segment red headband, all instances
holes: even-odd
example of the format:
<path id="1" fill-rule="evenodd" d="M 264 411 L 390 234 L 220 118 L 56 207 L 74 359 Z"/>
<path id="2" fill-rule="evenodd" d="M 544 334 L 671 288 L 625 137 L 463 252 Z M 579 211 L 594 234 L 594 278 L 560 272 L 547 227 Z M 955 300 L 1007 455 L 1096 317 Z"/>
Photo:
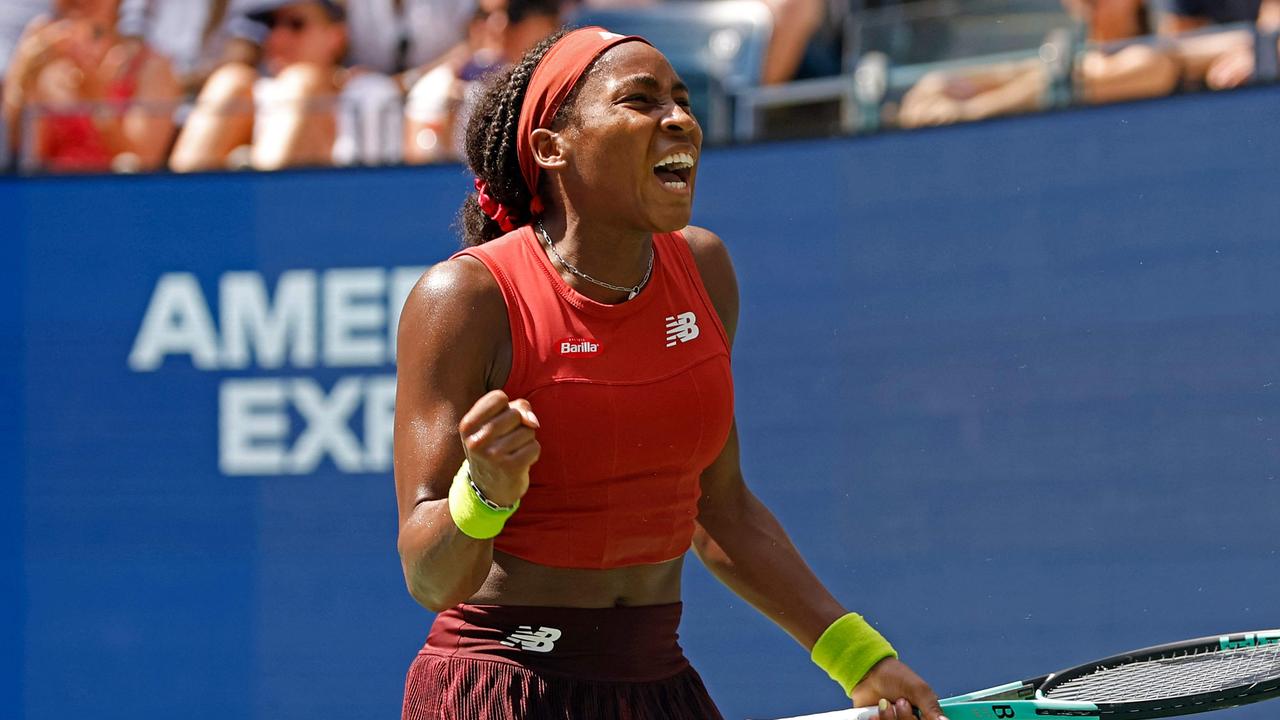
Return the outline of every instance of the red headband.
<path id="1" fill-rule="evenodd" d="M 538 64 L 529 82 L 520 112 L 517 140 L 517 154 L 522 174 L 534 200 L 530 211 L 536 213 L 542 209 L 537 194 L 541 169 L 534 157 L 531 141 L 533 131 L 540 128 L 549 128 L 557 112 L 585 71 L 597 57 L 616 45 L 629 41 L 649 42 L 640 37 L 614 34 L 600 27 L 591 26 L 575 30 L 566 34 L 549 49 Z"/>

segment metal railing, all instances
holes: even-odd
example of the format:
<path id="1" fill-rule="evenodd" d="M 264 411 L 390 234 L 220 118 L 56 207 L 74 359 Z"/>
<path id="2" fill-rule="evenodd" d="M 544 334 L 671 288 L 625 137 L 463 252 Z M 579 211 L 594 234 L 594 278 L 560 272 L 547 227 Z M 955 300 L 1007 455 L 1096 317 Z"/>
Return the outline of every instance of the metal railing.
<path id="1" fill-rule="evenodd" d="M 338 127 L 330 164 L 334 166 L 386 165 L 399 164 L 403 158 L 403 103 L 399 100 L 374 104 L 344 101 L 340 98 L 306 100 L 306 112 L 332 112 Z M 105 116 L 117 119 L 138 111 L 173 116 L 175 129 L 175 138 L 169 138 L 170 150 L 185 121 L 196 107 L 194 103 L 131 101 L 102 103 L 86 102 L 54 105 L 33 103 L 23 109 L 17 134 L 18 142 L 16 157 L 11 152 L 12 143 L 4 134 L 6 129 L 0 123 L 0 135 L 4 154 L 0 156 L 0 170 L 11 168 L 22 174 L 37 174 L 59 169 L 42 156 L 40 125 L 42 121 L 61 118 L 101 118 Z M 99 166 L 86 166 L 73 169 L 94 172 L 134 172 L 141 168 L 126 152 Z M 221 115 L 252 114 L 259 122 L 274 111 L 269 104 L 224 107 L 215 112 Z M 242 153 L 229 158 L 224 169 L 248 169 L 253 166 Z"/>
<path id="2" fill-rule="evenodd" d="M 894 107 L 904 94 L 930 72 L 956 72 L 968 68 L 1035 61 L 1041 63 L 1048 79 L 1038 109 L 1061 108 L 1082 102 L 1082 93 L 1072 80 L 1082 54 L 1095 48 L 1109 53 L 1127 45 L 1146 44 L 1165 48 L 1218 33 L 1247 33 L 1252 36 L 1255 56 L 1254 83 L 1274 83 L 1280 76 L 1279 35 L 1274 31 L 1262 31 L 1248 23 L 1210 27 L 1174 38 L 1149 36 L 1096 47 L 1085 42 L 1083 26 L 1069 21 L 1050 28 L 1033 42 L 1029 40 L 1047 21 L 1046 0 L 1022 0 L 1018 2 L 928 0 L 868 13 L 854 21 L 855 45 L 863 50 L 842 74 L 767 87 L 741 81 L 743 47 L 727 47 L 731 37 L 717 36 L 712 40 L 726 47 L 708 49 L 713 61 L 719 51 L 723 65 L 709 65 L 704 124 L 710 141 L 751 142 L 771 137 L 768 119 L 773 112 L 799 111 L 813 104 L 829 106 L 824 130 L 844 134 L 872 133 L 894 124 Z M 341 98 L 321 100 L 342 127 L 330 165 L 396 165 L 404 161 L 404 101 L 398 97 L 375 104 L 346 102 Z M 195 106 L 134 102 L 26 107 L 17 128 L 0 126 L 0 171 L 10 168 L 22 173 L 46 173 L 51 167 L 41 155 L 38 128 L 42 120 L 60 116 L 101 117 L 105 112 L 118 115 L 139 111 L 171 114 L 179 128 Z M 900 32 L 909 34 L 922 23 L 940 21 L 944 11 L 967 13 L 956 21 L 967 27 L 955 37 L 978 34 L 970 26 L 981 16 L 992 23 L 996 7 L 1008 10 L 1021 6 L 1027 13 L 1006 12 L 999 24 L 1003 37 L 983 43 L 957 42 L 932 50 L 933 60 L 915 61 L 924 56 L 906 40 L 895 40 L 891 20 L 901 20 Z M 246 106 L 225 112 L 253 113 L 259 120 L 272 110 L 266 105 Z M 95 170 L 129 171 L 137 166 L 122 162 Z M 756 63 L 761 38 L 755 36 L 749 54 Z M 960 48 L 968 52 L 980 46 L 988 52 L 957 57 Z M 253 167 L 243 156 L 229 168 Z M 20 141 L 15 155 L 10 139 L 16 134 Z"/>
<path id="3" fill-rule="evenodd" d="M 896 64 L 889 53 L 873 49 L 859 56 L 852 68 L 839 76 L 794 82 L 778 86 L 748 88 L 735 93 L 734 139 L 740 143 L 767 139 L 762 119 L 768 112 L 818 103 L 835 105 L 839 119 L 839 131 L 848 134 L 875 132 L 887 124 L 886 111 L 927 74 L 1038 60 L 1044 67 L 1048 81 L 1039 105 L 1040 110 L 1058 109 L 1082 102 L 1081 92 L 1072 80 L 1082 54 L 1091 48 L 1111 52 L 1128 45 L 1147 45 L 1170 47 L 1202 37 L 1246 32 L 1252 34 L 1255 57 L 1255 69 L 1251 84 L 1272 83 L 1280 79 L 1280 32 L 1262 30 L 1248 23 L 1207 27 L 1173 38 L 1147 36 L 1095 47 L 1084 40 L 1084 28 L 1075 22 L 1049 30 L 1041 40 L 1029 47 L 937 61 Z"/>

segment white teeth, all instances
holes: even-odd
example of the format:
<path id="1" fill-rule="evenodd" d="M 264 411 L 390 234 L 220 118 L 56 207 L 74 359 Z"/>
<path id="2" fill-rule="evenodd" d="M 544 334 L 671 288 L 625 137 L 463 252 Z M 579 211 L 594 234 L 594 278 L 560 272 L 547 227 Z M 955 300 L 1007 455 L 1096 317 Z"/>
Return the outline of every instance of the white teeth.
<path id="1" fill-rule="evenodd" d="M 692 155 L 688 153 L 681 152 L 677 153 L 673 153 L 665 157 L 653 167 L 657 169 L 661 168 L 674 170 L 691 168 L 694 164 L 694 159 Z"/>
<path id="2" fill-rule="evenodd" d="M 672 181 L 668 182 L 663 182 L 664 187 L 675 190 L 682 190 L 687 187 L 687 183 L 680 181 Z"/>

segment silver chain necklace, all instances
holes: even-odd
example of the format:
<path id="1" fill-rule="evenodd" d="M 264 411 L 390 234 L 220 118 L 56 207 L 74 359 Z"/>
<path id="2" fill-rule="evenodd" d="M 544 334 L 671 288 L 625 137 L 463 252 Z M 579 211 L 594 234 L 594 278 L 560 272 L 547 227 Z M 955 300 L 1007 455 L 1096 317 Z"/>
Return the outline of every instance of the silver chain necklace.
<path id="1" fill-rule="evenodd" d="M 550 252 L 560 264 L 572 274 L 596 285 L 618 292 L 628 292 L 627 300 L 632 300 L 645 287 L 650 278 L 654 264 L 654 252 L 652 247 L 646 271 L 640 282 L 633 287 L 626 287 L 614 285 L 594 278 L 567 262 L 555 249 L 551 238 L 540 221 L 535 225 L 538 231 Z"/>

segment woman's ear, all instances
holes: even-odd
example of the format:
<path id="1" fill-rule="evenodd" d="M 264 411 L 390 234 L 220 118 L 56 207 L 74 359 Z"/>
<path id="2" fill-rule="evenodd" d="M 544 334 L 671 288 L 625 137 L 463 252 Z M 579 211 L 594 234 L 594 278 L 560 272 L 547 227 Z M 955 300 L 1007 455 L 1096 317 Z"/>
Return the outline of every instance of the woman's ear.
<path id="1" fill-rule="evenodd" d="M 568 163 L 569 147 L 564 137 L 560 134 L 544 128 L 540 128 L 533 131 L 531 138 L 531 146 L 535 160 L 542 169 L 563 169 Z"/>

